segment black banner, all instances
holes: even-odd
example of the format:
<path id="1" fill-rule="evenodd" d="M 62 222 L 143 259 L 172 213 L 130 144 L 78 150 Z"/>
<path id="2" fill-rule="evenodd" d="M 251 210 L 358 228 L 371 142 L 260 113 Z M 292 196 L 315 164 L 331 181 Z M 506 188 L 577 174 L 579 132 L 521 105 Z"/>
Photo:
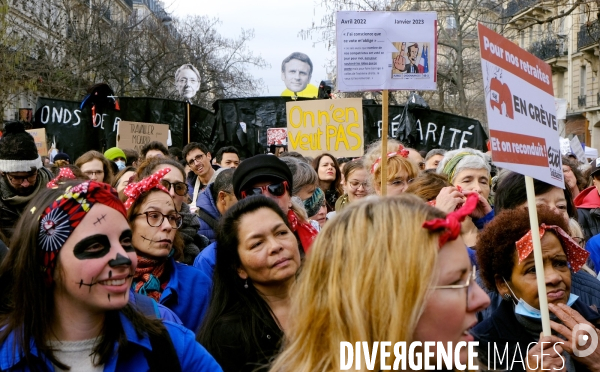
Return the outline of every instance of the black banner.
<path id="1" fill-rule="evenodd" d="M 247 157 L 267 152 L 267 128 L 287 128 L 286 109 L 286 102 L 291 101 L 292 97 L 278 96 L 276 97 L 264 97 L 217 100 L 213 105 L 216 117 L 216 141 L 214 149 L 230 145 L 240 149 L 242 157 Z M 304 97 L 297 100 L 306 100 Z"/>
<path id="2" fill-rule="evenodd" d="M 450 150 L 467 147 L 476 149 L 486 152 L 488 136 L 480 122 L 476 120 L 461 116 L 423 108 L 417 108 L 405 110 L 403 106 L 389 106 L 388 117 L 388 129 L 389 137 L 397 139 L 408 147 L 428 151 L 435 148 Z M 382 112 L 381 105 L 363 104 L 363 113 L 365 133 L 365 143 L 371 143 L 381 138 L 381 124 Z"/>
<path id="3" fill-rule="evenodd" d="M 45 128 L 49 146 L 55 138 L 58 149 L 69 154 L 73 160 L 89 150 L 103 151 L 116 145 L 117 126 L 120 120 L 162 124 L 169 124 L 173 145 L 182 148 L 187 141 L 185 129 L 186 117 L 186 102 L 151 98 L 119 98 L 120 110 L 108 109 L 96 113 L 96 127 L 92 122 L 91 110 L 89 106 L 80 111 L 78 102 L 39 98 L 35 115 L 34 128 Z M 292 97 L 257 97 L 253 98 L 227 99 L 217 100 L 213 105 L 215 113 L 194 105 L 190 106 L 191 128 L 191 140 L 206 144 L 213 152 L 221 147 L 231 145 L 239 149 L 244 158 L 267 151 L 267 128 L 286 128 L 286 102 L 290 101 Z M 433 110 L 416 108 L 404 111 L 404 106 L 389 106 L 389 137 L 400 139 L 406 146 L 427 151 L 434 148 L 453 149 L 469 147 L 487 151 L 486 142 L 488 137 L 479 121 L 468 118 Z M 365 145 L 378 140 L 381 134 L 381 107 L 366 99 L 363 103 L 364 133 Z"/>
<path id="4" fill-rule="evenodd" d="M 184 136 L 184 127 L 186 123 L 186 113 L 185 102 L 180 101 L 149 98 L 136 98 L 124 97 L 119 99 L 120 110 L 104 109 L 96 113 L 96 125 L 93 124 L 91 110 L 89 104 L 81 111 L 79 102 L 39 98 L 37 104 L 34 122 L 34 128 L 45 128 L 49 146 L 55 139 L 57 149 L 70 155 L 73 160 L 89 150 L 97 150 L 102 152 L 109 148 L 116 146 L 116 137 L 119 120 L 161 124 L 168 124 L 171 132 L 172 145 L 181 148 L 188 140 Z M 215 118 L 214 114 L 210 111 L 198 106 L 192 105 L 190 111 L 191 140 L 209 144 L 213 143 L 212 134 Z"/>

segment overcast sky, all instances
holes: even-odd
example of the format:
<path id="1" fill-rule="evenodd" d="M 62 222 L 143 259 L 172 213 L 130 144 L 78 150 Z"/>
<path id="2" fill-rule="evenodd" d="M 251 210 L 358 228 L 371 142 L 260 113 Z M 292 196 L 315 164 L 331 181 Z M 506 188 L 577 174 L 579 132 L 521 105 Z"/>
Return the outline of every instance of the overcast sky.
<path id="1" fill-rule="evenodd" d="M 280 68 L 282 60 L 290 54 L 297 51 L 306 53 L 312 60 L 314 67 L 311 83 L 317 86 L 321 81 L 326 79 L 327 75 L 325 67 L 326 61 L 332 55 L 322 43 L 312 47 L 312 40 L 304 40 L 297 35 L 300 31 L 309 27 L 314 22 L 319 25 L 323 11 L 320 7 L 316 8 L 312 0 L 263 0 L 257 1 L 237 0 L 204 1 L 192 0 L 166 0 L 167 10 L 177 16 L 182 17 L 188 15 L 206 15 L 219 18 L 222 22 L 218 30 L 221 35 L 232 38 L 238 37 L 242 29 L 255 29 L 255 38 L 248 44 L 256 55 L 260 55 L 272 66 L 267 69 L 253 69 L 249 71 L 256 77 L 264 79 L 265 87 L 261 95 L 266 96 L 279 96 L 285 87 L 281 78 Z"/>

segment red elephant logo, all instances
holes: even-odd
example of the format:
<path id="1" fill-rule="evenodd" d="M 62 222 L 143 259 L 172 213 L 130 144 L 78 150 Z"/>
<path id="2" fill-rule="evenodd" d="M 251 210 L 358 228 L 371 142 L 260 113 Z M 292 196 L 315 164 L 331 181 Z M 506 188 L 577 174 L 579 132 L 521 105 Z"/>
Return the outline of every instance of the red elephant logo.
<path id="1" fill-rule="evenodd" d="M 502 114 L 514 120 L 514 115 L 512 99 L 512 95 L 508 85 L 501 82 L 496 78 L 492 78 L 490 85 L 490 105 L 492 109 L 497 108 L 500 112 Z M 502 105 L 505 104 L 505 109 L 503 113 Z"/>

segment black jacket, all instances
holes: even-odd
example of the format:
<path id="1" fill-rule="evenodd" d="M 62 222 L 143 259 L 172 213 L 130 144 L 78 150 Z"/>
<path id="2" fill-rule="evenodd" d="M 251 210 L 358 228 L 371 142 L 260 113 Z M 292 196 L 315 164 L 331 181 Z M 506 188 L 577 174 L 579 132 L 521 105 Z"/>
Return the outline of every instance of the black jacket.
<path id="1" fill-rule="evenodd" d="M 30 198 L 25 202 L 17 204 L 8 202 L 7 200 L 15 196 L 11 187 L 6 184 L 7 181 L 2 177 L 0 180 L 0 228 L 2 232 L 9 241 L 4 242 L 8 244 L 13 234 L 13 229 L 26 206 L 31 198 Z M 46 184 L 54 177 L 48 169 L 43 167 L 38 170 L 38 174 L 36 182 L 36 190 L 34 193 L 46 188 Z"/>
<path id="2" fill-rule="evenodd" d="M 214 344 L 219 345 L 217 350 L 208 350 L 221 366 L 224 372 L 250 372 L 258 370 L 268 371 L 268 365 L 274 357 L 278 354 L 281 341 L 283 337 L 283 333 L 272 318 L 268 319 L 265 325 L 258 330 L 259 337 L 258 341 L 244 339 L 241 329 L 242 322 L 250 322 L 248 314 L 231 314 L 231 313 L 218 320 L 213 333 L 214 337 Z"/>
<path id="3" fill-rule="evenodd" d="M 492 316 L 476 326 L 471 332 L 477 342 L 479 341 L 478 355 L 483 363 L 492 370 L 502 370 L 509 369 L 512 371 L 525 371 L 522 364 L 519 360 L 526 362 L 528 347 L 529 343 L 536 343 L 537 339 L 532 336 L 519 322 L 516 317 L 514 311 L 514 305 L 508 301 L 503 301 L 497 309 L 493 312 Z M 573 304 L 572 308 L 577 311 L 587 320 L 591 323 L 597 325 L 600 320 L 600 314 L 590 308 L 579 300 Z M 578 372 L 587 370 L 585 367 L 579 364 L 573 359 Z M 502 356 L 506 348 L 509 352 L 504 357 L 504 363 L 500 363 L 498 355 Z M 494 346 L 498 350 L 494 357 Z M 497 364 L 494 367 L 494 358 Z M 519 350 L 516 349 L 518 344 Z M 488 353 L 492 354 L 491 358 Z"/>
<path id="4" fill-rule="evenodd" d="M 578 221 L 584 233 L 586 241 L 592 237 L 600 233 L 600 208 L 589 209 L 583 208 L 578 208 Z"/>

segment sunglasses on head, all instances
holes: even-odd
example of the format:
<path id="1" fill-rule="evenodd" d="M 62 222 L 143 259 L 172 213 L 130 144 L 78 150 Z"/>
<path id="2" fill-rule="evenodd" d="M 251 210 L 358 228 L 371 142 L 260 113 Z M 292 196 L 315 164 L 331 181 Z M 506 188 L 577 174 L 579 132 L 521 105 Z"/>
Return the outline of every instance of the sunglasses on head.
<path id="1" fill-rule="evenodd" d="M 288 185 L 287 181 L 282 181 L 282 182 L 248 189 L 241 192 L 242 199 L 254 195 L 258 195 L 263 194 L 266 190 L 270 194 L 274 196 L 279 197 L 285 194 L 286 190 L 288 189 Z"/>

